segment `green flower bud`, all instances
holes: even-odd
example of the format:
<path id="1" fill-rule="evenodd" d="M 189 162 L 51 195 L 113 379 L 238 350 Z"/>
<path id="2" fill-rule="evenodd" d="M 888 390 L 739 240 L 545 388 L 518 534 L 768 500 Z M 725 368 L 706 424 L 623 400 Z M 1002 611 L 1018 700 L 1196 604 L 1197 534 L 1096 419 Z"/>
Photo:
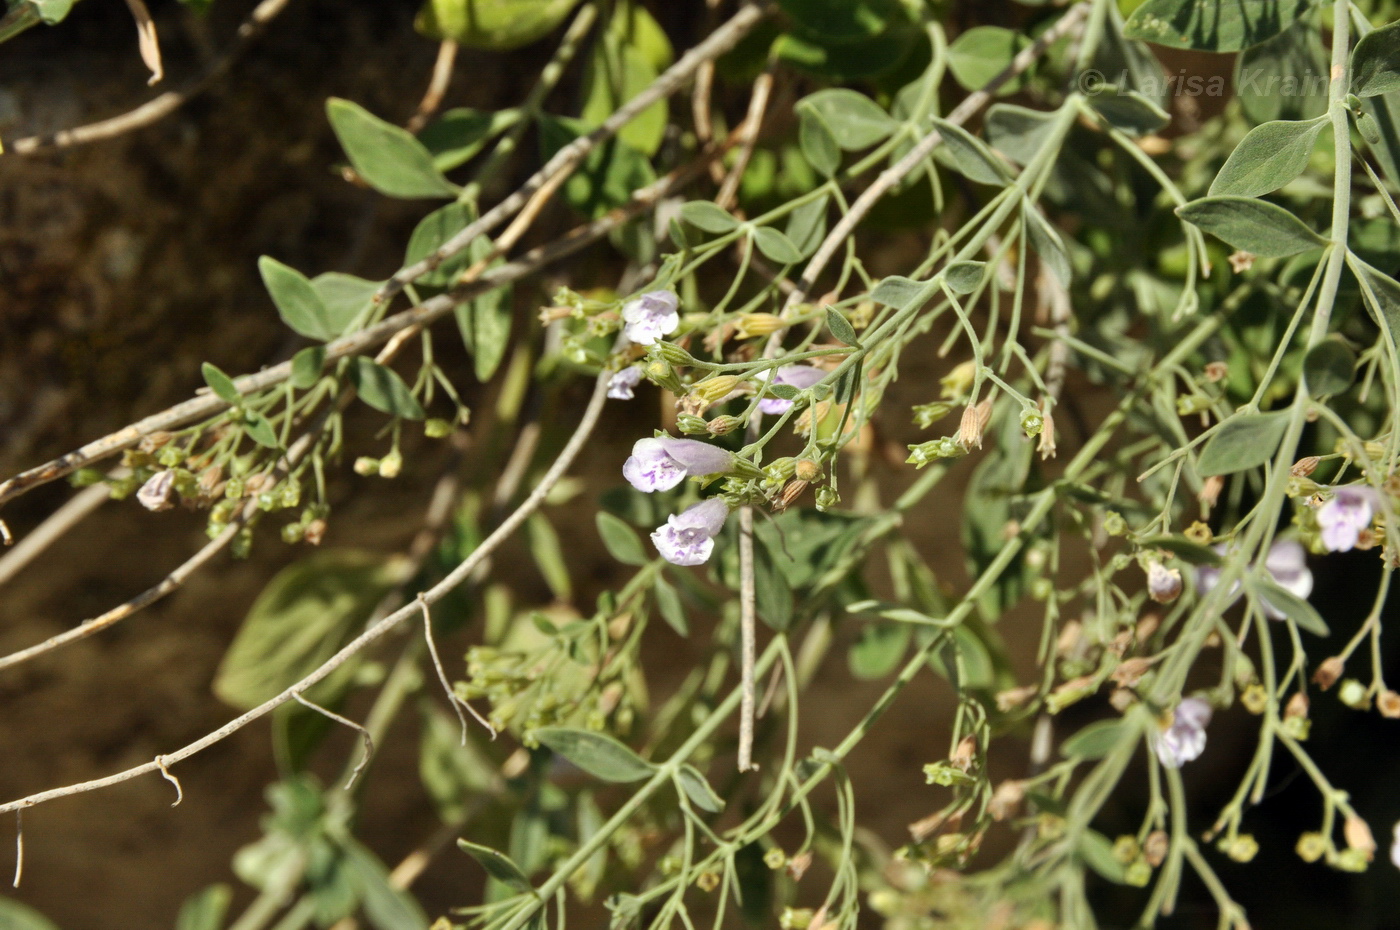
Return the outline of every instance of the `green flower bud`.
<path id="1" fill-rule="evenodd" d="M 396 448 L 379 461 L 378 476 L 388 479 L 396 478 L 401 472 L 403 464 L 403 458 L 401 452 Z"/>
<path id="2" fill-rule="evenodd" d="M 1146 860 L 1138 859 L 1127 866 L 1124 872 L 1124 883 L 1134 887 L 1145 887 L 1150 883 L 1152 875 L 1152 868 Z"/>
<path id="3" fill-rule="evenodd" d="M 767 851 L 764 856 L 764 862 L 767 867 L 772 870 L 777 870 L 783 868 L 787 863 L 787 856 L 781 848 L 775 846 Z"/>
<path id="4" fill-rule="evenodd" d="M 825 512 L 832 508 L 836 507 L 840 501 L 840 497 L 834 489 L 828 486 L 823 486 L 816 491 L 815 498 L 816 507 L 819 511 Z"/>
<path id="5" fill-rule="evenodd" d="M 678 414 L 676 424 L 678 429 L 683 433 L 691 435 L 708 433 L 708 423 L 701 417 L 690 414 Z"/>
<path id="6" fill-rule="evenodd" d="M 1320 832 L 1307 832 L 1300 836 L 1295 848 L 1296 853 L 1306 862 L 1310 863 L 1318 861 L 1327 851 L 1329 845 L 1326 839 Z"/>
<path id="7" fill-rule="evenodd" d="M 453 430 L 453 426 L 449 421 L 438 418 L 433 418 L 425 421 L 424 426 L 424 433 L 427 438 L 443 438 L 451 434 Z"/>
<path id="8" fill-rule="evenodd" d="M 1020 422 L 1021 427 L 1026 436 L 1032 438 L 1038 436 L 1044 428 L 1044 417 L 1035 407 L 1028 407 L 1023 411 Z"/>
<path id="9" fill-rule="evenodd" d="M 1123 536 L 1127 531 L 1127 527 L 1126 522 L 1122 515 L 1115 511 L 1109 511 L 1104 515 L 1103 526 L 1104 532 L 1111 536 Z"/>
<path id="10" fill-rule="evenodd" d="M 353 465 L 353 471 L 358 475 L 365 476 L 378 475 L 380 466 L 379 460 L 365 456 L 361 456 L 356 459 Z"/>

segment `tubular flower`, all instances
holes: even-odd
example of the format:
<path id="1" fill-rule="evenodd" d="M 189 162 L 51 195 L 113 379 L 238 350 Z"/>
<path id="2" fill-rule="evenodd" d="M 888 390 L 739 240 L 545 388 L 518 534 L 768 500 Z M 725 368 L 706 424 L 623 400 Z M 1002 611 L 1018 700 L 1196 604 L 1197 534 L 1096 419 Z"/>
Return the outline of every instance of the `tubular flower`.
<path id="1" fill-rule="evenodd" d="M 663 437 L 638 440 L 633 446 L 632 453 L 623 465 L 623 475 L 634 488 L 647 493 L 668 490 L 675 487 L 688 476 L 703 476 L 728 471 L 733 463 L 733 454 L 698 440 Z"/>
<path id="2" fill-rule="evenodd" d="M 634 390 L 641 380 L 643 370 L 638 366 L 632 365 L 615 372 L 611 377 L 607 389 L 607 397 L 612 399 L 629 400 L 634 398 Z"/>
<path id="3" fill-rule="evenodd" d="M 1175 710 L 1170 724 L 1152 739 L 1153 747 L 1161 763 L 1166 767 L 1176 769 L 1200 756 L 1206 745 L 1205 727 L 1209 724 L 1212 714 L 1211 706 L 1203 699 L 1191 697 L 1182 700 Z"/>
<path id="4" fill-rule="evenodd" d="M 679 327 L 678 298 L 673 292 L 659 290 L 646 293 L 624 305 L 621 314 L 624 324 L 623 335 L 630 341 L 643 346 L 653 345 L 663 337 L 675 331 Z"/>
<path id="5" fill-rule="evenodd" d="M 1323 544 L 1329 552 L 1346 552 L 1354 548 L 1361 532 L 1369 527 L 1375 510 L 1375 491 L 1367 485 L 1350 485 L 1336 488 L 1333 497 L 1319 507 L 1316 514 Z"/>
<path id="6" fill-rule="evenodd" d="M 674 564 L 684 566 L 696 566 L 704 563 L 709 559 L 714 547 L 714 538 L 722 529 L 729 512 L 728 506 L 722 499 L 712 498 L 695 505 L 679 514 L 668 517 L 666 524 L 656 529 L 651 535 L 652 541 L 663 558 Z"/>
<path id="7" fill-rule="evenodd" d="M 164 511 L 173 507 L 174 485 L 175 474 L 173 470 L 164 470 L 154 474 L 143 485 L 137 493 L 137 500 L 142 506 L 151 511 Z"/>
<path id="8" fill-rule="evenodd" d="M 772 376 L 772 384 L 790 385 L 801 391 L 818 383 L 829 374 L 825 370 L 805 365 L 789 365 L 778 368 Z M 758 406 L 759 411 L 767 415 L 776 415 L 784 413 L 794 405 L 791 400 L 771 396 L 761 399 Z"/>

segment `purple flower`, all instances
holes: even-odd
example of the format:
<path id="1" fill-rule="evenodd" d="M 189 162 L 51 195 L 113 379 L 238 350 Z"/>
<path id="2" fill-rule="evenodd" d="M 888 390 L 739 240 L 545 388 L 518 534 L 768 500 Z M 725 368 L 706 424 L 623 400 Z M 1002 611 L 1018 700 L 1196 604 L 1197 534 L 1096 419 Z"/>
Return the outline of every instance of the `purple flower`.
<path id="1" fill-rule="evenodd" d="M 1178 570 L 1165 567 L 1162 563 L 1154 560 L 1149 563 L 1146 570 L 1148 591 L 1151 599 L 1159 603 L 1168 603 L 1175 600 L 1179 595 L 1182 589 L 1182 582 L 1181 575 Z"/>
<path id="2" fill-rule="evenodd" d="M 1316 513 L 1323 544 L 1329 552 L 1346 552 L 1354 548 L 1361 532 L 1370 526 L 1375 511 L 1376 495 L 1374 489 L 1366 485 L 1351 485 L 1336 488 L 1332 498 L 1321 505 Z"/>
<path id="3" fill-rule="evenodd" d="M 1182 700 L 1173 713 L 1171 724 L 1153 738 L 1153 747 L 1161 764 L 1169 768 L 1178 769 L 1185 763 L 1198 758 L 1202 753 L 1206 744 L 1205 728 L 1209 724 L 1212 714 L 1211 706 L 1203 699 L 1191 697 Z"/>
<path id="4" fill-rule="evenodd" d="M 612 399 L 629 400 L 634 398 L 634 390 L 642 378 L 642 371 L 640 366 L 632 365 L 615 372 L 610 379 L 607 389 L 607 397 Z"/>
<path id="5" fill-rule="evenodd" d="M 778 368 L 772 376 L 772 384 L 776 385 L 781 384 L 790 385 L 800 390 L 804 390 L 823 380 L 829 372 L 812 366 L 802 365 L 789 365 Z M 762 414 L 775 415 L 784 413 L 794 405 L 791 400 L 769 396 L 759 401 L 758 409 Z"/>
<path id="6" fill-rule="evenodd" d="M 152 475 L 143 485 L 137 493 L 137 499 L 140 504 L 150 511 L 164 511 L 173 507 L 174 484 L 175 475 L 173 470 L 163 470 Z"/>
<path id="7" fill-rule="evenodd" d="M 675 487 L 688 476 L 703 476 L 728 471 L 733 463 L 733 454 L 698 440 L 672 438 L 672 437 L 640 439 L 634 444 L 631 455 L 623 464 L 623 475 L 632 486 L 643 492 L 665 491 Z"/>
<path id="8" fill-rule="evenodd" d="M 1265 568 L 1273 580 L 1281 587 L 1303 600 L 1307 600 L 1313 588 L 1313 577 L 1306 563 L 1306 552 L 1301 544 L 1291 539 L 1283 539 L 1273 544 L 1265 560 Z M 1197 568 L 1197 585 L 1200 594 L 1204 595 L 1217 584 L 1221 573 L 1218 567 L 1204 565 Z M 1286 615 L 1263 598 L 1261 605 L 1266 616 L 1275 620 L 1282 620 Z M 1237 597 L 1240 586 L 1237 581 L 1230 590 L 1231 602 Z M 1223 544 L 1213 547 L 1217 553 L 1224 554 L 1227 548 Z"/>
<path id="9" fill-rule="evenodd" d="M 621 314 L 625 324 L 623 334 L 625 338 L 639 345 L 650 346 L 679 327 L 678 298 L 673 292 L 660 290 L 647 293 L 625 304 L 622 309 Z"/>
<path id="10" fill-rule="evenodd" d="M 704 563 L 709 559 L 714 547 L 713 539 L 722 529 L 729 512 L 727 504 L 719 498 L 710 498 L 687 509 L 680 514 L 668 517 L 667 522 L 651 534 L 651 539 L 664 559 L 674 564 L 684 566 L 696 566 Z"/>

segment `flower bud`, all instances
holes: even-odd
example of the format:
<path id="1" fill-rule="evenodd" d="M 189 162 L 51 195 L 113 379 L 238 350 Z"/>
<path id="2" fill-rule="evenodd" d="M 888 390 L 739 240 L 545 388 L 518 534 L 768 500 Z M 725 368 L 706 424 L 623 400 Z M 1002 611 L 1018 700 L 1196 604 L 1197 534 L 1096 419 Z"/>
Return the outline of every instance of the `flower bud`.
<path id="1" fill-rule="evenodd" d="M 783 328 L 785 324 L 781 317 L 771 313 L 749 313 L 740 317 L 736 324 L 735 335 L 740 339 L 745 339 L 769 335 Z"/>
<path id="2" fill-rule="evenodd" d="M 818 511 L 825 512 L 839 504 L 840 498 L 836 491 L 828 486 L 824 486 L 817 491 L 815 501 Z"/>
<path id="3" fill-rule="evenodd" d="M 438 418 L 433 418 L 425 421 L 424 426 L 424 433 L 427 438 L 443 438 L 451 434 L 453 427 L 452 423 L 446 420 Z"/>
<path id="4" fill-rule="evenodd" d="M 794 473 L 797 478 L 809 482 L 817 480 L 822 474 L 821 466 L 815 461 L 803 458 L 797 461 L 795 465 Z"/>
<path id="5" fill-rule="evenodd" d="M 927 429 L 935 422 L 948 414 L 952 408 L 948 403 L 936 402 L 912 407 L 915 423 L 922 429 Z"/>
<path id="6" fill-rule="evenodd" d="M 1324 691 L 1330 689 L 1340 677 L 1344 670 L 1344 662 L 1338 655 L 1326 659 L 1319 665 L 1314 674 L 1312 680 Z"/>
<path id="7" fill-rule="evenodd" d="M 357 475 L 366 476 L 377 475 L 379 472 L 380 463 L 377 459 L 366 456 L 361 456 L 356 459 L 353 465 L 353 470 Z M 230 490 L 230 496 L 236 496 Z M 230 489 L 234 482 L 230 481 Z"/>
<path id="8" fill-rule="evenodd" d="M 1043 461 L 1055 457 L 1057 453 L 1056 441 L 1055 422 L 1047 401 L 1042 404 L 1043 427 L 1040 435 L 1037 449 Z"/>
<path id="9" fill-rule="evenodd" d="M 1039 410 L 1030 406 L 1023 411 L 1020 420 L 1020 425 L 1027 438 L 1033 438 L 1041 434 L 1045 424 L 1045 420 Z"/>
<path id="10" fill-rule="evenodd" d="M 378 472 L 379 476 L 388 479 L 396 478 L 401 472 L 403 464 L 403 457 L 399 450 L 395 448 L 379 462 Z"/>
<path id="11" fill-rule="evenodd" d="M 1155 830 L 1149 834 L 1143 845 L 1143 852 L 1144 860 L 1153 868 L 1157 867 L 1164 861 L 1169 848 L 1169 838 L 1167 832 L 1160 830 Z"/>
<path id="12" fill-rule="evenodd" d="M 988 804 L 988 812 L 994 820 L 1003 821 L 1015 816 L 1024 798 L 1025 792 L 1025 782 L 1017 780 L 1009 780 L 1003 782 L 996 787 Z"/>
<path id="13" fill-rule="evenodd" d="M 801 496 L 810 485 L 809 481 L 801 480 L 792 480 L 785 485 L 774 504 L 774 509 L 779 512 L 784 511 Z"/>
<path id="14" fill-rule="evenodd" d="M 686 434 L 699 434 L 708 432 L 708 423 L 701 417 L 692 414 L 682 413 L 677 416 L 676 425 L 678 430 Z"/>
<path id="15" fill-rule="evenodd" d="M 1226 363 L 1222 361 L 1213 361 L 1206 364 L 1204 371 L 1206 378 L 1213 383 L 1218 383 L 1225 379 L 1228 375 L 1228 367 Z"/>
<path id="16" fill-rule="evenodd" d="M 1363 854 L 1368 862 L 1373 859 L 1376 848 L 1376 844 L 1371 831 L 1366 821 L 1356 815 L 1352 815 L 1347 817 L 1344 823 L 1344 836 L 1350 849 L 1356 850 Z"/>
<path id="17" fill-rule="evenodd" d="M 709 421 L 706 425 L 707 431 L 714 436 L 726 435 L 741 426 L 743 422 L 740 418 L 728 415 L 721 415 Z"/>
<path id="18" fill-rule="evenodd" d="M 966 396 L 971 389 L 977 369 L 975 361 L 969 360 L 959 364 L 947 375 L 940 379 L 942 390 L 942 396 L 954 400 Z"/>
<path id="19" fill-rule="evenodd" d="M 1376 702 L 1377 709 L 1382 716 L 1391 719 L 1400 718 L 1400 695 L 1394 691 L 1387 689 L 1382 691 L 1377 695 Z"/>
<path id="20" fill-rule="evenodd" d="M 1321 462 L 1320 456 L 1308 456 L 1297 461 L 1290 469 L 1290 473 L 1293 477 L 1300 478 L 1306 478 L 1311 476 Z"/>
<path id="21" fill-rule="evenodd" d="M 740 377 L 729 375 L 722 375 L 713 377 L 700 382 L 692 388 L 691 394 L 705 405 L 713 404 L 727 396 L 744 380 Z"/>
<path id="22" fill-rule="evenodd" d="M 1167 568 L 1159 562 L 1154 560 L 1148 564 L 1146 571 L 1149 596 L 1158 603 L 1169 603 L 1173 601 L 1180 595 L 1182 588 L 1182 581 L 1180 571 Z"/>
<path id="23" fill-rule="evenodd" d="M 644 375 L 651 382 L 678 395 L 685 393 L 685 390 L 674 370 L 668 362 L 660 357 L 649 362 L 643 369 Z"/>
<path id="24" fill-rule="evenodd" d="M 1224 487 L 1224 477 L 1219 475 L 1214 475 L 1207 478 L 1203 481 L 1201 490 L 1198 495 L 1198 500 L 1207 508 L 1214 507 L 1218 501 L 1219 496 Z"/>
<path id="25" fill-rule="evenodd" d="M 1354 709 L 1366 709 L 1369 703 L 1366 687 L 1355 679 L 1348 679 L 1343 681 L 1339 689 L 1338 698 L 1343 704 Z"/>
<path id="26" fill-rule="evenodd" d="M 697 364 L 697 360 L 687 351 L 677 344 L 668 342 L 658 342 L 655 351 L 660 358 L 672 364 L 689 367 Z"/>
<path id="27" fill-rule="evenodd" d="M 138 502 L 148 510 L 157 512 L 167 510 L 174 506 L 175 487 L 174 489 L 175 473 L 171 470 L 163 470 L 155 473 L 143 484 L 137 494 Z"/>

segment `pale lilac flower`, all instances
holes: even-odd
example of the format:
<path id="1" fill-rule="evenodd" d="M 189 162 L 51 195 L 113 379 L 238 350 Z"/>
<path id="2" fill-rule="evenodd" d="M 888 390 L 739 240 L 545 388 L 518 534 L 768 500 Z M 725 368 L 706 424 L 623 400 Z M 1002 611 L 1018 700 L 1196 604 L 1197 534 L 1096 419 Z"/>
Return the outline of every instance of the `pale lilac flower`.
<path id="1" fill-rule="evenodd" d="M 659 290 L 644 294 L 624 305 L 621 312 L 625 325 L 623 331 L 624 337 L 634 343 L 645 346 L 653 345 L 664 336 L 674 332 L 679 327 L 678 298 L 673 292 Z"/>
<path id="2" fill-rule="evenodd" d="M 1374 489 L 1366 485 L 1351 485 L 1336 488 L 1333 497 L 1319 507 L 1316 514 L 1323 544 L 1329 552 L 1346 552 L 1354 548 L 1361 532 L 1370 526 L 1375 510 L 1376 497 Z"/>
<path id="3" fill-rule="evenodd" d="M 164 511 L 173 507 L 174 485 L 175 476 L 173 470 L 163 470 L 152 475 L 143 485 L 137 493 L 137 499 L 140 504 L 150 511 Z"/>
<path id="4" fill-rule="evenodd" d="M 1182 589 L 1182 580 L 1180 571 L 1168 568 L 1158 561 L 1151 561 L 1148 565 L 1146 571 L 1148 592 L 1151 599 L 1159 603 L 1168 603 L 1175 600 L 1179 596 Z"/>
<path id="5" fill-rule="evenodd" d="M 610 379 L 607 389 L 607 397 L 611 399 L 630 400 L 634 398 L 634 390 L 641 380 L 642 370 L 640 366 L 632 365 L 615 372 Z"/>
<path id="6" fill-rule="evenodd" d="M 1266 570 L 1274 582 L 1302 600 L 1307 600 L 1313 589 L 1313 577 L 1307 565 L 1306 552 L 1300 543 L 1292 539 L 1277 540 L 1271 547 L 1265 561 Z M 1210 591 L 1218 582 L 1221 571 L 1216 566 L 1202 565 L 1197 568 L 1197 584 L 1199 593 L 1203 595 Z M 1286 615 L 1263 598 L 1261 606 L 1266 616 L 1275 620 L 1282 620 Z M 1230 595 L 1231 604 L 1237 598 L 1240 587 L 1238 580 L 1231 588 Z M 1214 547 L 1215 551 L 1222 555 L 1226 553 L 1226 546 L 1222 544 Z"/>
<path id="7" fill-rule="evenodd" d="M 1392 863 L 1398 868 L 1400 868 L 1400 822 L 1397 822 L 1394 828 L 1394 838 L 1390 853 Z"/>
<path id="8" fill-rule="evenodd" d="M 713 539 L 722 529 L 729 512 L 728 506 L 722 499 L 710 498 L 689 508 L 680 514 L 668 517 L 667 523 L 653 532 L 650 537 L 663 558 L 674 564 L 684 566 L 696 566 L 704 563 L 709 559 L 714 547 Z"/>
<path id="9" fill-rule="evenodd" d="M 1183 699 L 1174 711 L 1171 724 L 1152 738 L 1153 747 L 1161 764 L 1169 768 L 1176 769 L 1200 756 L 1206 745 L 1205 729 L 1212 717 L 1212 709 L 1206 701 L 1199 698 L 1192 697 Z"/>
<path id="10" fill-rule="evenodd" d="M 688 476 L 704 476 L 728 471 L 733 463 L 732 453 L 700 441 L 668 437 L 641 439 L 634 444 L 631 455 L 623 464 L 623 475 L 632 486 L 643 492 L 665 491 L 675 487 Z"/>
<path id="11" fill-rule="evenodd" d="M 788 365 L 778 368 L 772 376 L 772 385 L 784 384 L 792 386 L 800 390 L 804 390 L 818 383 L 829 373 L 825 370 L 805 365 Z M 759 401 L 758 410 L 764 414 L 775 415 L 784 413 L 794 405 L 791 400 L 769 396 Z"/>

